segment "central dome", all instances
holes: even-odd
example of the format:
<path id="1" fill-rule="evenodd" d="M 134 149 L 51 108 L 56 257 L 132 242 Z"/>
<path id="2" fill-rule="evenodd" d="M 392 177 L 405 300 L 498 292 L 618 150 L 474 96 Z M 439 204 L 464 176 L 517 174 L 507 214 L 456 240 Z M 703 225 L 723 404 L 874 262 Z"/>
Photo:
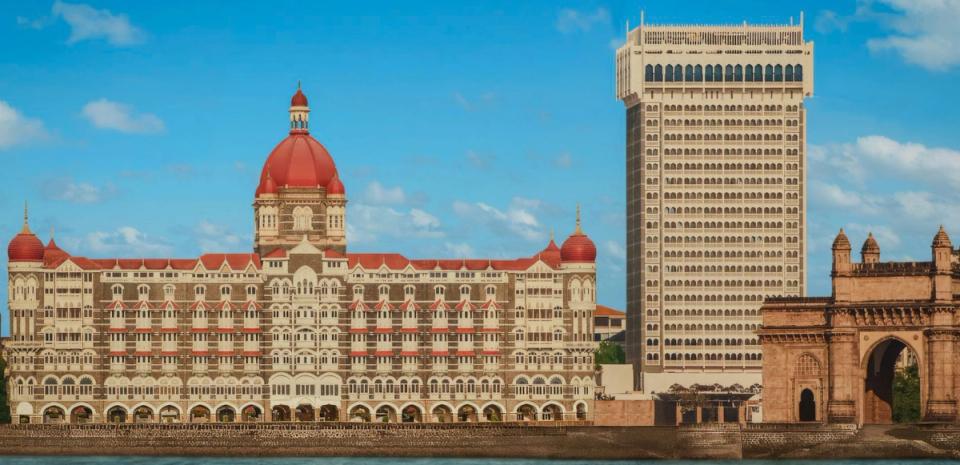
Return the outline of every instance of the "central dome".
<path id="1" fill-rule="evenodd" d="M 306 97 L 299 88 L 292 100 L 293 105 L 290 110 L 291 118 L 291 127 L 290 134 L 274 148 L 268 157 L 262 170 L 256 194 L 258 196 L 263 193 L 275 193 L 277 188 L 309 188 L 328 187 L 333 179 L 338 178 L 335 164 L 331 156 L 324 146 L 311 136 L 307 128 L 307 118 Z"/>

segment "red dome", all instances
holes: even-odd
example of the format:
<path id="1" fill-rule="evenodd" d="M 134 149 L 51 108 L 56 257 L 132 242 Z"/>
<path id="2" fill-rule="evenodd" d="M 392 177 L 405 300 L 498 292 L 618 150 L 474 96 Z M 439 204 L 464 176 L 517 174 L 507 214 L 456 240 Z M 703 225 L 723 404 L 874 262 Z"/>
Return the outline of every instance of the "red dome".
<path id="1" fill-rule="evenodd" d="M 345 188 L 344 184 L 340 180 L 338 174 L 335 173 L 333 177 L 326 187 L 326 195 L 345 195 Z"/>
<path id="2" fill-rule="evenodd" d="M 561 248 L 561 259 L 565 262 L 594 262 L 596 258 L 596 248 L 592 240 L 584 234 L 580 233 L 574 233 L 565 240 Z"/>
<path id="3" fill-rule="evenodd" d="M 578 204 L 577 210 L 575 231 L 563 243 L 561 249 L 561 259 L 565 262 L 595 262 L 596 256 L 596 248 L 594 243 L 587 235 L 582 232 L 580 221 L 580 209 Z"/>
<path id="4" fill-rule="evenodd" d="M 291 106 L 299 106 L 306 107 L 308 106 L 308 102 L 307 98 L 298 86 L 298 88 L 296 92 L 291 99 Z"/>
<path id="5" fill-rule="evenodd" d="M 305 187 L 314 188 L 329 185 L 330 181 L 338 174 L 333 159 L 324 147 L 316 140 L 308 134 L 300 132 L 291 134 L 277 145 L 268 157 L 261 174 L 260 181 L 256 193 L 258 195 L 269 190 L 268 174 L 275 187 Z"/>
<path id="6" fill-rule="evenodd" d="M 8 259 L 10 262 L 33 261 L 43 261 L 44 247 L 39 238 L 30 231 L 25 223 L 22 231 L 15 236 L 10 242 L 8 246 Z"/>

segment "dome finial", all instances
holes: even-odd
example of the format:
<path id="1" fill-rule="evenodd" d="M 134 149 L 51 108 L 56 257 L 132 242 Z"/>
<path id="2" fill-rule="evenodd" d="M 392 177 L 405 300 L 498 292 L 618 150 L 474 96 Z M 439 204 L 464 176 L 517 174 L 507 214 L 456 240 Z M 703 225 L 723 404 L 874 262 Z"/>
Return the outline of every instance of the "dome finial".
<path id="1" fill-rule="evenodd" d="M 30 231 L 28 223 L 28 203 L 25 199 L 24 204 L 23 224 L 22 233 L 30 233 Z"/>
<path id="2" fill-rule="evenodd" d="M 555 240 L 555 234 L 554 229 L 555 228 L 551 227 L 550 234 L 550 240 L 551 242 Z"/>
<path id="3" fill-rule="evenodd" d="M 301 80 L 298 79 L 297 89 L 300 90 L 301 88 Z"/>
<path id="4" fill-rule="evenodd" d="M 582 235 L 581 220 L 581 212 L 580 205 L 581 204 L 577 203 L 576 208 L 576 221 L 575 234 Z"/>

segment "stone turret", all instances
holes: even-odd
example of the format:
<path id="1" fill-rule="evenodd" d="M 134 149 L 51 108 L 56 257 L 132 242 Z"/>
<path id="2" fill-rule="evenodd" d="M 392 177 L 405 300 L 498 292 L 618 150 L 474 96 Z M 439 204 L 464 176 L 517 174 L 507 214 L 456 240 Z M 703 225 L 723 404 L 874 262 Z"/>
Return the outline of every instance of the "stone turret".
<path id="1" fill-rule="evenodd" d="M 851 255 L 852 247 L 842 227 L 841 228 L 832 245 L 832 254 L 833 258 L 832 262 L 834 275 L 843 273 L 847 273 L 851 271 Z"/>
<path id="2" fill-rule="evenodd" d="M 861 255 L 862 263 L 866 264 L 873 263 L 878 263 L 880 260 L 880 248 L 872 233 L 869 233 L 861 249 Z"/>
<path id="3" fill-rule="evenodd" d="M 931 244 L 933 263 L 933 267 L 935 272 L 934 281 L 934 298 L 938 301 L 946 301 L 952 299 L 951 259 L 953 251 L 952 244 L 948 235 L 942 225 L 941 225 Z"/>

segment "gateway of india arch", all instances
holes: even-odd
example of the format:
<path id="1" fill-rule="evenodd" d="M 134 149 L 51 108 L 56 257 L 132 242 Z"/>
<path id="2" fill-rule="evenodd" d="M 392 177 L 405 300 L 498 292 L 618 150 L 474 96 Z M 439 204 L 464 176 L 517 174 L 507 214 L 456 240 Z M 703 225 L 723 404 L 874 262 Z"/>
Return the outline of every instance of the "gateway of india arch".
<path id="1" fill-rule="evenodd" d="M 46 246 L 30 230 L 25 208 L 22 230 L 8 245 L 8 298 L 10 337 L 5 347 L 11 414 L 18 423 L 153 422 L 174 423 L 288 421 L 466 422 L 590 420 L 595 396 L 593 324 L 596 246 L 581 228 L 578 209 L 576 226 L 560 247 L 552 240 L 533 255 L 516 259 L 411 259 L 396 253 L 359 253 L 347 252 L 345 187 L 326 148 L 310 135 L 308 98 L 298 88 L 289 106 L 289 133 L 265 160 L 253 200 L 254 240 L 253 253 L 208 253 L 196 258 L 96 259 L 72 255 L 50 239 Z"/>
<path id="2" fill-rule="evenodd" d="M 932 260 L 912 262 L 880 262 L 880 246 L 872 235 L 868 235 L 861 249 L 861 262 L 851 261 L 851 244 L 842 229 L 832 245 L 832 293 L 830 297 L 768 299 L 762 308 L 763 327 L 759 332 L 764 354 L 764 378 L 763 405 L 765 422 L 811 422 L 883 424 L 893 422 L 894 374 L 906 364 L 917 363 L 920 381 L 920 412 L 922 422 L 957 422 L 957 400 L 960 395 L 960 262 L 946 231 L 941 227 L 932 240 Z"/>

